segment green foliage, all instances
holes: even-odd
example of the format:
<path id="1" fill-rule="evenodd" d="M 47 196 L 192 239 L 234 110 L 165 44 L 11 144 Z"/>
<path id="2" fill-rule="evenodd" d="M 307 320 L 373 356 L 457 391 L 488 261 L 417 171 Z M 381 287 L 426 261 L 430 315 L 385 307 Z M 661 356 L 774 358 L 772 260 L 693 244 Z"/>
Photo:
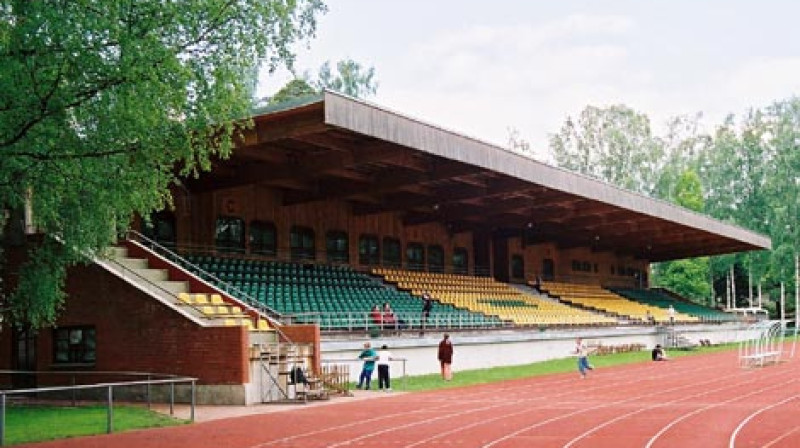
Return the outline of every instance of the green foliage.
<path id="1" fill-rule="evenodd" d="M 708 303 L 711 295 L 711 286 L 709 282 L 709 265 L 708 258 L 704 257 L 680 260 L 664 263 L 659 270 L 659 275 L 655 281 L 657 285 L 668 289 L 695 302 L 704 304 Z"/>
<path id="2" fill-rule="evenodd" d="M 6 420 L 6 444 L 13 444 L 27 443 L 81 436 L 105 434 L 107 422 L 107 410 L 104 406 L 72 407 L 26 406 L 12 406 L 7 409 Z M 176 419 L 141 408 L 125 406 L 116 406 L 113 410 L 113 427 L 115 432 L 119 432 L 134 429 L 172 426 L 188 423 L 185 421 Z"/>
<path id="3" fill-rule="evenodd" d="M 650 121 L 647 116 L 622 105 L 617 105 L 606 108 L 586 107 L 576 122 L 570 117 L 562 127 L 559 133 L 550 137 L 550 152 L 554 157 L 558 166 L 577 172 L 589 175 L 629 190 L 651 196 L 656 187 L 656 180 L 663 161 L 663 145 L 651 134 Z"/>
<path id="4" fill-rule="evenodd" d="M 314 34 L 317 15 L 325 10 L 320 0 L 244 0 L 233 3 L 225 0 L 110 2 L 5 1 L 0 6 L 0 210 L 19 210 L 30 200 L 37 229 L 64 244 L 60 252 L 46 246 L 31 248 L 31 262 L 19 269 L 20 285 L 11 296 L 15 317 L 36 327 L 53 321 L 61 296 L 65 267 L 94 255 L 113 242 L 118 233 L 128 228 L 131 218 L 171 206 L 170 187 L 179 175 L 194 175 L 209 168 L 212 158 L 228 156 L 238 127 L 246 125 L 251 106 L 246 74 L 261 62 L 272 68 L 281 63 L 292 64 L 291 44 Z"/>
<path id="5" fill-rule="evenodd" d="M 312 80 L 307 71 L 303 76 L 291 80 L 267 100 L 269 105 L 279 104 L 294 99 L 320 94 L 325 90 L 336 91 L 352 97 L 361 98 L 367 97 L 376 93 L 378 85 L 375 79 L 373 67 L 366 69 L 358 62 L 351 60 L 343 60 L 336 64 L 337 72 L 333 73 L 330 66 L 330 61 L 326 61 L 319 70 L 316 80 Z"/>
<path id="6" fill-rule="evenodd" d="M 315 85 L 318 90 L 322 90 L 327 89 L 336 91 L 352 97 L 361 98 L 376 94 L 378 85 L 374 75 L 374 67 L 366 68 L 362 67 L 361 64 L 353 60 L 349 59 L 337 62 L 336 67 L 336 73 L 331 72 L 330 61 L 326 61 L 320 68 L 318 74 L 318 78 Z"/>
<path id="7" fill-rule="evenodd" d="M 270 98 L 269 104 L 278 104 L 297 98 L 319 94 L 319 92 L 309 85 L 307 80 L 297 78 L 290 81 Z"/>

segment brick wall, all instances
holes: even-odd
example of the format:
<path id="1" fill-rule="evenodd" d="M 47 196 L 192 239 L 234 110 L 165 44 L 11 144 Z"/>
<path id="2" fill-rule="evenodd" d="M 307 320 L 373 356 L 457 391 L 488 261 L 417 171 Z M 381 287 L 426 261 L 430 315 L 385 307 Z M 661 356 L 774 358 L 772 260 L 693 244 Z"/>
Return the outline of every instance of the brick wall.
<path id="1" fill-rule="evenodd" d="M 248 332 L 242 327 L 201 327 L 167 306 L 150 297 L 131 285 L 96 265 L 74 267 L 69 270 L 66 288 L 68 297 L 56 325 L 61 327 L 90 325 L 96 328 L 97 349 L 96 362 L 93 366 L 53 366 L 53 329 L 40 330 L 37 340 L 37 370 L 50 370 L 57 368 L 76 370 L 153 372 L 199 377 L 199 384 L 241 384 L 249 382 L 248 347 Z M 5 368 L 10 368 L 11 332 L 5 329 L 1 334 L 0 363 Z"/>

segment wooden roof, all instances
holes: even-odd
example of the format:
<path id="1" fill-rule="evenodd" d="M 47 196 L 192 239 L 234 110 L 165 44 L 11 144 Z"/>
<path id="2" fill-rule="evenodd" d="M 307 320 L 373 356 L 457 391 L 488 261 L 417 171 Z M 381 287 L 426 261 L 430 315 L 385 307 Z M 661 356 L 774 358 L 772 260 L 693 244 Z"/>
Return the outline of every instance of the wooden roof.
<path id="1" fill-rule="evenodd" d="M 658 261 L 770 248 L 772 242 L 766 237 L 659 200 L 632 193 L 594 179 L 562 170 L 481 141 L 452 132 L 355 99 L 329 92 L 290 106 L 266 111 L 253 117 L 255 124 L 228 160 L 216 162 L 212 171 L 186 184 L 191 189 L 209 190 L 256 183 L 283 189 L 284 205 L 339 199 L 351 203 L 354 215 L 399 212 L 405 226 L 441 221 L 454 232 L 477 230 L 521 234 L 526 228 L 537 242 L 554 242 L 561 247 L 587 247 Z"/>

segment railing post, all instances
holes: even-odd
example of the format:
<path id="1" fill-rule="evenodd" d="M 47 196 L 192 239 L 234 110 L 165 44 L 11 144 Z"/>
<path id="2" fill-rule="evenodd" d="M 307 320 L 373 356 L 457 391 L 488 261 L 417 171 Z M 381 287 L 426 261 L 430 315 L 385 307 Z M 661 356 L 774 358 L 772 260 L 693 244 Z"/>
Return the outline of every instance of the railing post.
<path id="1" fill-rule="evenodd" d="M 196 398 L 196 381 L 192 379 L 191 384 L 191 404 L 190 419 L 193 423 L 195 420 Z"/>
<path id="2" fill-rule="evenodd" d="M 174 416 L 174 407 L 175 387 L 174 382 L 171 382 L 170 385 L 170 408 L 169 406 L 170 412 L 170 416 Z"/>
<path id="3" fill-rule="evenodd" d="M 72 397 L 72 407 L 76 407 L 76 398 L 77 390 L 74 386 L 76 385 L 76 381 L 74 373 L 72 376 L 71 374 L 71 385 L 73 386 L 71 395 Z"/>
<path id="4" fill-rule="evenodd" d="M 113 386 L 108 386 L 107 403 L 107 433 L 110 434 L 113 432 Z"/>
<path id="5" fill-rule="evenodd" d="M 148 373 L 147 380 L 146 391 L 147 405 L 147 409 L 150 410 L 151 408 L 151 386 L 152 376 Z"/>
<path id="6" fill-rule="evenodd" d="M 6 412 L 6 393 L 0 393 L 0 446 L 4 446 L 5 439 L 5 435 L 6 419 L 5 420 Z"/>

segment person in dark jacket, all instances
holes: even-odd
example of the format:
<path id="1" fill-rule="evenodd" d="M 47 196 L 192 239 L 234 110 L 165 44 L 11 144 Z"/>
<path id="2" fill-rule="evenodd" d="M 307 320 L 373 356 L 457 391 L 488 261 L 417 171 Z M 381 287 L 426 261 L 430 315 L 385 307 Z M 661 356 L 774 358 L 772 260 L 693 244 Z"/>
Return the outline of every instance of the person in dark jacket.
<path id="1" fill-rule="evenodd" d="M 442 340 L 439 344 L 438 351 L 438 357 L 441 367 L 442 378 L 446 381 L 452 380 L 452 370 L 451 368 L 453 352 L 453 346 L 451 340 L 450 342 L 449 334 L 445 333 Z"/>
<path id="2" fill-rule="evenodd" d="M 432 299 L 429 293 L 425 292 L 422 296 L 423 300 L 423 304 L 421 316 L 421 327 L 420 336 L 423 336 L 433 306 Z"/>

